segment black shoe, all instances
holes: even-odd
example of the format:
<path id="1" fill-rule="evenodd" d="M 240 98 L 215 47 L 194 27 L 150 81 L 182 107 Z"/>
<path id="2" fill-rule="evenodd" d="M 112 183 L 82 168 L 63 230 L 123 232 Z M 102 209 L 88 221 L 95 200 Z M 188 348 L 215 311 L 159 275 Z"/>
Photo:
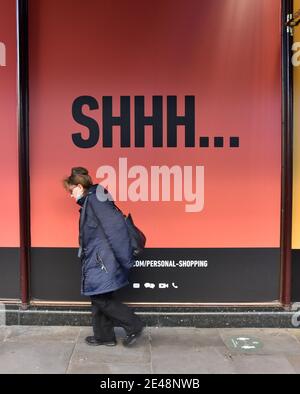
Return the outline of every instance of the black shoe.
<path id="1" fill-rule="evenodd" d="M 93 346 L 105 345 L 106 346 L 116 346 L 117 343 L 116 340 L 106 341 L 99 340 L 97 339 L 93 336 L 89 336 L 85 338 L 85 341 L 88 345 Z"/>
<path id="2" fill-rule="evenodd" d="M 142 334 L 143 328 L 141 330 L 135 333 L 129 334 L 123 339 L 123 345 L 127 347 L 133 345 L 141 335 Z"/>

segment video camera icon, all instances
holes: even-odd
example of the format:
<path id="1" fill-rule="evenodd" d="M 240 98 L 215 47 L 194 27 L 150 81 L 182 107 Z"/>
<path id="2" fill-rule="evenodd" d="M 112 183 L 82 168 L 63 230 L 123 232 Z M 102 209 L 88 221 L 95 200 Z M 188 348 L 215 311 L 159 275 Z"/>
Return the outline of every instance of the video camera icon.
<path id="1" fill-rule="evenodd" d="M 164 289 L 169 288 L 169 284 L 167 283 L 159 283 L 159 287 L 160 289 Z"/>

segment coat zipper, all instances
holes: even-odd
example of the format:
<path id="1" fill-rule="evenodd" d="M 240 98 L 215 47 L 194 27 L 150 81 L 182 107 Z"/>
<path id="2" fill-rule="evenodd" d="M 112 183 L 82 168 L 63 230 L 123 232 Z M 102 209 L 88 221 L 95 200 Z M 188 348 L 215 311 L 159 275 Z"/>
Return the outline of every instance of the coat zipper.
<path id="1" fill-rule="evenodd" d="M 101 269 L 105 271 L 107 274 L 108 272 L 106 266 L 104 264 L 102 259 L 98 253 L 97 251 L 96 257 L 97 255 L 97 259 L 101 266 Z"/>

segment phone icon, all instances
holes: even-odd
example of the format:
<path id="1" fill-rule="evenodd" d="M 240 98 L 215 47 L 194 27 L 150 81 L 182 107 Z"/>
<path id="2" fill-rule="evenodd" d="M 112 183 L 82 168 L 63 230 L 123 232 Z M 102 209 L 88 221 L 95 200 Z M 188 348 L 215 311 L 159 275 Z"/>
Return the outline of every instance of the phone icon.
<path id="1" fill-rule="evenodd" d="M 178 286 L 173 282 L 172 285 L 172 287 L 177 289 L 178 288 L 180 287 Z"/>

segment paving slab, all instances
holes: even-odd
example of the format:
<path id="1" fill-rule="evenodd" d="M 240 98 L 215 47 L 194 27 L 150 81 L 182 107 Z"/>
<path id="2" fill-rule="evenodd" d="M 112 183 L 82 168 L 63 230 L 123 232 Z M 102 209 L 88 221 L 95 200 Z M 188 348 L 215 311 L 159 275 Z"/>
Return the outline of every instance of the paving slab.
<path id="1" fill-rule="evenodd" d="M 162 345 L 179 346 L 185 346 L 217 347 L 221 347 L 225 345 L 219 333 L 218 329 L 206 329 L 171 327 L 160 327 L 156 328 L 152 327 L 149 330 L 151 338 L 153 345 L 158 346 Z M 177 339 L 174 341 L 175 337 Z"/>
<path id="2" fill-rule="evenodd" d="M 226 348 L 220 337 L 217 330 L 206 330 L 175 328 L 161 328 L 157 330 L 152 329 L 150 334 L 152 363 L 153 372 L 166 374 L 169 373 L 194 373 L 198 374 L 211 373 L 234 373 L 234 367 L 226 353 Z"/>
<path id="3" fill-rule="evenodd" d="M 300 342 L 300 329 L 288 329 L 284 330 L 289 334 L 287 335 L 290 335 L 298 340 L 299 344 Z"/>
<path id="4" fill-rule="evenodd" d="M 89 372 L 94 370 L 101 374 L 106 372 L 99 372 L 108 369 L 113 370 L 117 370 L 119 365 L 121 370 L 132 370 L 133 366 L 137 370 L 150 371 L 151 356 L 150 351 L 148 329 L 145 329 L 141 336 L 136 344 L 129 348 L 124 347 L 121 342 L 121 337 L 123 337 L 121 330 L 117 331 L 116 334 L 118 345 L 113 347 L 103 346 L 88 346 L 84 340 L 86 336 L 91 335 L 91 329 L 84 326 L 81 330 L 69 364 L 68 373 L 73 373 L 80 370 Z"/>
<path id="5" fill-rule="evenodd" d="M 87 360 L 82 359 L 82 361 L 76 361 L 71 363 L 67 371 L 68 374 L 151 374 L 151 364 L 139 364 L 141 363 L 135 364 L 129 363 L 123 364 L 119 363 L 111 364 L 95 362 L 91 362 Z"/>
<path id="6" fill-rule="evenodd" d="M 5 340 L 5 339 L 9 334 L 11 330 L 11 328 L 6 326 L 0 326 L 0 342 L 4 340 Z"/>
<path id="7" fill-rule="evenodd" d="M 237 374 L 295 374 L 295 370 L 291 364 L 285 356 L 277 356 L 275 355 L 269 356 L 247 355 L 243 356 L 239 355 L 233 357 L 233 363 Z"/>
<path id="8" fill-rule="evenodd" d="M 51 341 L 36 342 L 35 340 L 23 342 L 25 343 L 8 341 L 0 343 L 0 370 L 2 374 L 36 374 L 40 373 L 47 374 L 62 374 L 66 373 L 71 355 L 75 344 L 71 343 L 64 343 L 60 341 L 55 342 Z"/>
<path id="9" fill-rule="evenodd" d="M 234 366 L 229 358 L 228 359 L 221 349 L 212 347 L 208 347 L 201 349 L 182 353 L 178 351 L 164 352 L 156 352 L 155 349 L 152 353 L 152 368 L 154 373 L 171 374 L 179 374 L 183 373 L 192 374 L 234 374 L 235 372 Z"/>
<path id="10" fill-rule="evenodd" d="M 80 327 L 71 327 L 65 326 L 61 327 L 51 326 L 53 327 L 45 326 L 12 326 L 8 332 L 5 341 L 14 342 L 20 342 L 22 343 L 35 341 L 36 342 L 53 341 L 57 343 L 64 342 L 70 342 L 74 343 L 76 342 L 80 332 Z"/>
<path id="11" fill-rule="evenodd" d="M 286 357 L 289 362 L 293 368 L 295 372 L 295 373 L 300 374 L 300 354 L 299 356 L 291 355 L 293 356 L 288 356 Z"/>

